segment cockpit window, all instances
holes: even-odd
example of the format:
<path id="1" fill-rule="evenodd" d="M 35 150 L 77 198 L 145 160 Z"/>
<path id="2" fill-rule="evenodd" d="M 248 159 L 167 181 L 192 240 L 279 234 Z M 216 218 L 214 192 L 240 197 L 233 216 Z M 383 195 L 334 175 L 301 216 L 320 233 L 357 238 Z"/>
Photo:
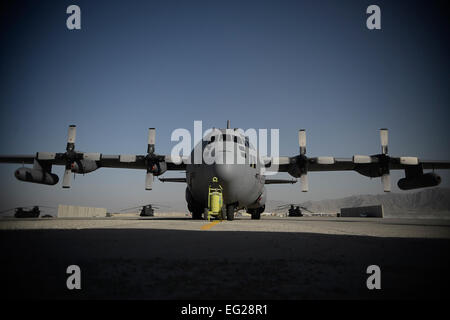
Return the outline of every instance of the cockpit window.
<path id="1" fill-rule="evenodd" d="M 242 139 L 238 136 L 234 136 L 234 142 L 238 144 L 243 144 L 242 141 Z"/>
<path id="2" fill-rule="evenodd" d="M 208 144 L 212 143 L 216 141 L 224 141 L 233 142 L 241 145 L 244 144 L 244 143 L 241 137 L 235 135 L 225 134 L 221 134 L 223 135 L 219 135 L 211 136 L 210 141 L 209 139 Z M 246 144 L 244 145 L 248 146 L 248 142 L 246 139 Z"/>

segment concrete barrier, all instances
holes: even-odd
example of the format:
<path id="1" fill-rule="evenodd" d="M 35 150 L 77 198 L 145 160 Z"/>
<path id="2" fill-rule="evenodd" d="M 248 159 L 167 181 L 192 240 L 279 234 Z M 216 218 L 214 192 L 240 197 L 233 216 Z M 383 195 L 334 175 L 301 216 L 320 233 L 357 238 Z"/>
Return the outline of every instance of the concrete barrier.
<path id="1" fill-rule="evenodd" d="M 77 206 L 63 205 L 59 205 L 58 208 L 58 212 L 57 217 L 60 218 L 64 218 L 68 217 L 72 218 L 93 217 L 106 217 L 106 209 L 104 208 L 85 207 Z"/>
<path id="2" fill-rule="evenodd" d="M 340 212 L 340 216 L 343 217 L 377 217 L 382 218 L 383 216 L 383 206 L 381 205 L 376 205 L 372 206 L 355 207 L 345 208 L 341 208 Z"/>

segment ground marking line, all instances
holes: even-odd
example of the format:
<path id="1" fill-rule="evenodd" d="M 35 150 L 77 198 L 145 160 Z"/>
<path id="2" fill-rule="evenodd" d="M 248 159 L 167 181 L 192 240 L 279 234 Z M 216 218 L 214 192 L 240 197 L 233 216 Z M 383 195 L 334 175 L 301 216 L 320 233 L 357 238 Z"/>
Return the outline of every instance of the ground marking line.
<path id="1" fill-rule="evenodd" d="M 215 225 L 221 222 L 220 219 L 219 221 L 215 221 L 208 224 L 204 225 L 199 229 L 203 230 L 208 230 L 214 226 Z"/>

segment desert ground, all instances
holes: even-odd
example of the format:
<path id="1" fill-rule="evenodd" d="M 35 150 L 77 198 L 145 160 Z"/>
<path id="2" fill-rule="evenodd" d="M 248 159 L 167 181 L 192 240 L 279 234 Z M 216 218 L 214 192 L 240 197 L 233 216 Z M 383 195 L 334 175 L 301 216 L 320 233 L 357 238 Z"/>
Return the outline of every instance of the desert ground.
<path id="1" fill-rule="evenodd" d="M 194 221 L 182 214 L 142 218 L 132 215 L 85 219 L 0 219 L 0 259 L 3 293 L 10 298 L 57 299 L 291 299 L 385 299 L 444 298 L 450 284 L 450 220 L 314 217 L 294 217 L 289 218 L 264 216 L 261 220 L 252 220 L 247 217 L 239 217 L 233 221 Z M 68 290 L 66 286 L 68 265 L 78 265 L 81 269 L 81 290 Z M 368 265 L 378 265 L 381 270 L 381 290 L 367 290 L 366 281 L 369 276 L 366 272 Z"/>

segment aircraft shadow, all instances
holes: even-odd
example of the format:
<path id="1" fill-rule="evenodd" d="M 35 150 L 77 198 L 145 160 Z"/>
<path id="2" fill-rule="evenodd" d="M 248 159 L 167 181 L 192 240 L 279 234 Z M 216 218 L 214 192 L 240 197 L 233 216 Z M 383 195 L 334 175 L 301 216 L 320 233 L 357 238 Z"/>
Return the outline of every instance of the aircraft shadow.
<path id="1" fill-rule="evenodd" d="M 2 287 L 8 298 L 57 299 L 245 299 L 384 299 L 443 298 L 450 284 L 449 239 L 393 238 L 305 233 L 269 232 L 199 231 L 141 229 L 85 229 L 81 230 L 16 230 L 0 231 L 0 265 L 3 276 Z M 67 290 L 66 285 L 66 267 L 76 264 L 81 268 L 81 290 Z M 376 264 L 381 268 L 381 290 L 367 290 L 367 266 Z"/>

